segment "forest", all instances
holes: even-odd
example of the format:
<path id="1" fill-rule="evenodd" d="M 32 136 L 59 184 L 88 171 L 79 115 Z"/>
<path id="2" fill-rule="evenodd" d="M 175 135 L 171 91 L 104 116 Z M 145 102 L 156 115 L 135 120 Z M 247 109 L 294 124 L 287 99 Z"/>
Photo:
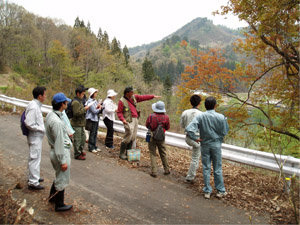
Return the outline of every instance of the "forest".
<path id="1" fill-rule="evenodd" d="M 215 95 L 218 100 L 218 111 L 226 115 L 230 125 L 230 133 L 224 142 L 244 147 L 299 157 L 300 126 L 299 121 L 299 17 L 299 2 L 294 0 L 270 1 L 255 0 L 255 4 L 244 2 L 240 6 L 235 0 L 214 13 L 224 15 L 232 13 L 248 23 L 248 28 L 243 30 L 243 36 L 234 43 L 234 50 L 217 46 L 203 47 L 202 43 L 194 39 L 188 40 L 182 35 L 174 35 L 162 40 L 155 50 L 157 54 L 148 51 L 143 58 L 138 59 L 131 57 L 125 44 L 123 48 L 116 37 L 110 38 L 108 33 L 99 28 L 97 35 L 91 31 L 91 24 L 78 17 L 74 19 L 73 27 L 67 25 L 58 19 L 43 18 L 35 15 L 20 6 L 0 0 L 0 75 L 5 78 L 7 83 L 0 86 L 1 92 L 10 96 L 31 100 L 31 89 L 37 85 L 47 86 L 48 102 L 45 104 L 50 104 L 51 96 L 60 90 L 73 99 L 75 87 L 82 84 L 99 89 L 99 98 L 105 98 L 107 89 L 113 88 L 121 97 L 125 86 L 132 85 L 136 93 L 161 95 L 171 119 L 171 131 L 183 133 L 179 126 L 179 119 L 182 111 L 190 107 L 188 101 L 190 95 L 199 92 L 203 100 L 208 95 Z M 140 124 L 144 125 L 145 118 L 151 109 L 151 104 L 141 103 L 142 113 Z"/>

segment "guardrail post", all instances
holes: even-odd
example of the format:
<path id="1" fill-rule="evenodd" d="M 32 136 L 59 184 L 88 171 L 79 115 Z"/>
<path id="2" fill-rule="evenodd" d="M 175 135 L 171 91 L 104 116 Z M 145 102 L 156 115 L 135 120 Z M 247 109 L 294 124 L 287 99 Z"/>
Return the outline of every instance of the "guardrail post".
<path id="1" fill-rule="evenodd" d="M 6 108 L 5 107 L 5 104 L 3 102 L 2 104 L 2 109 Z"/>
<path id="2" fill-rule="evenodd" d="M 13 113 L 16 113 L 16 106 L 14 106 L 13 109 Z"/>

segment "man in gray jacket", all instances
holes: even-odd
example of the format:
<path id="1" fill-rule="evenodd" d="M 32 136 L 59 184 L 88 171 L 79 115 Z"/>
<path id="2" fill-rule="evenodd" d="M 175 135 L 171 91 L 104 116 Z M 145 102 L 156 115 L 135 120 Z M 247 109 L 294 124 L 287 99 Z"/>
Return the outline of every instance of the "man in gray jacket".
<path id="1" fill-rule="evenodd" d="M 66 125 L 62 119 L 62 115 L 63 111 L 67 108 L 67 103 L 71 101 L 70 99 L 66 97 L 63 93 L 58 93 L 53 96 L 52 103 L 53 111 L 49 112 L 46 118 L 45 126 L 46 128 L 46 133 L 48 140 L 48 142 L 51 148 L 50 153 L 50 159 L 53 167 L 55 171 L 56 178 L 52 185 L 50 192 L 49 202 L 55 202 L 55 211 L 59 212 L 63 211 L 67 211 L 71 209 L 73 205 L 64 205 L 64 197 L 65 187 L 69 184 L 70 176 L 70 167 L 71 161 L 70 150 L 72 147 L 72 143 L 70 138 L 68 134 Z"/>
<path id="2" fill-rule="evenodd" d="M 194 179 L 196 175 L 196 172 L 199 166 L 199 159 L 201 154 L 200 151 L 200 143 L 198 143 L 187 136 L 186 137 L 186 143 L 190 146 L 192 147 L 192 156 L 190 166 L 188 173 L 186 177 L 186 182 L 192 184 L 194 183 Z M 201 97 L 198 95 L 192 95 L 190 98 L 190 102 L 192 106 L 192 108 L 184 111 L 181 116 L 180 120 L 180 124 L 183 129 L 185 129 L 196 116 L 202 113 L 198 108 L 201 102 Z M 198 136 L 196 137 L 200 137 L 199 131 L 196 135 Z"/>
<path id="3" fill-rule="evenodd" d="M 46 95 L 45 96 L 46 88 L 44 87 L 38 87 L 40 86 L 34 88 L 32 92 L 34 98 L 28 105 L 25 112 L 26 118 L 24 122 L 26 126 L 29 130 L 29 133 L 27 137 L 27 141 L 29 146 L 29 151 L 28 164 L 29 174 L 28 185 L 29 189 L 38 190 L 44 189 L 44 187 L 40 185 L 40 182 L 43 182 L 43 180 L 40 176 L 40 167 L 42 147 L 42 141 L 45 134 L 45 130 L 43 117 L 41 109 L 42 103 L 45 101 Z"/>

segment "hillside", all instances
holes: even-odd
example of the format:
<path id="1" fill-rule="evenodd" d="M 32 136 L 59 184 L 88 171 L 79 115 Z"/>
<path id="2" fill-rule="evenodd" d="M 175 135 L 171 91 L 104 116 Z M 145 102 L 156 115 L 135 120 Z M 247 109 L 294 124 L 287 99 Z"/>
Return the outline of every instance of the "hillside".
<path id="1" fill-rule="evenodd" d="M 238 39 L 243 37 L 240 32 L 240 30 L 233 30 L 223 26 L 214 25 L 212 21 L 205 18 L 197 18 L 163 39 L 159 41 L 129 49 L 132 58 L 139 62 L 146 60 L 145 57 L 152 62 L 155 74 L 164 82 L 168 76 L 173 84 L 178 82 L 181 74 L 186 66 L 191 64 L 193 59 L 191 55 L 191 49 L 206 51 L 210 48 L 220 48 L 225 50 L 224 55 L 226 59 L 225 67 L 234 70 L 235 68 L 235 63 L 241 61 L 241 58 L 233 50 L 233 43 Z M 180 45 L 183 40 L 189 44 L 184 47 Z"/>
<path id="2" fill-rule="evenodd" d="M 151 51 L 164 42 L 170 38 L 178 36 L 182 40 L 186 40 L 192 43 L 194 42 L 199 44 L 199 47 L 224 47 L 231 44 L 239 38 L 242 38 L 242 35 L 240 34 L 240 30 L 235 30 L 222 26 L 218 25 L 214 25 L 212 21 L 205 18 L 196 18 L 173 33 L 159 41 L 150 43 L 151 44 L 146 44 L 129 49 L 130 55 L 138 59 L 144 57 L 148 51 Z"/>

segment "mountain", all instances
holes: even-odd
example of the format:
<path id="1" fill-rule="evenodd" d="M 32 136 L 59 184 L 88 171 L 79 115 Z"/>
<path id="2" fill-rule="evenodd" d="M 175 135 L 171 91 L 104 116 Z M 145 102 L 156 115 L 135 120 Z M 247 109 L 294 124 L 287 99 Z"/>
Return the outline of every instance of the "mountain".
<path id="1" fill-rule="evenodd" d="M 140 63 L 145 60 L 145 57 L 152 62 L 155 74 L 162 80 L 165 80 L 168 75 L 173 83 L 177 81 L 184 69 L 186 65 L 191 65 L 193 59 L 190 54 L 191 49 L 206 51 L 210 48 L 218 48 L 226 50 L 224 56 L 226 58 L 226 62 L 224 66 L 230 69 L 234 69 L 236 62 L 240 61 L 239 56 L 233 50 L 233 43 L 239 38 L 243 38 L 239 30 L 235 30 L 219 25 L 214 25 L 212 21 L 205 18 L 197 18 L 195 19 L 178 30 L 159 41 L 128 49 L 129 50 L 131 57 Z M 187 47 L 181 47 L 181 42 L 184 40 L 189 43 Z"/>
<path id="2" fill-rule="evenodd" d="M 159 41 L 150 43 L 151 44 L 145 44 L 141 46 L 134 47 L 129 49 L 130 55 L 138 59 L 138 58 L 145 57 L 146 53 L 150 51 L 160 45 L 167 40 L 173 37 L 176 39 L 185 40 L 191 43 L 192 42 L 199 43 L 199 47 L 224 47 L 231 44 L 239 38 L 242 38 L 242 36 L 239 29 L 235 30 L 219 25 L 214 25 L 212 21 L 205 18 L 196 18 L 173 33 Z"/>

